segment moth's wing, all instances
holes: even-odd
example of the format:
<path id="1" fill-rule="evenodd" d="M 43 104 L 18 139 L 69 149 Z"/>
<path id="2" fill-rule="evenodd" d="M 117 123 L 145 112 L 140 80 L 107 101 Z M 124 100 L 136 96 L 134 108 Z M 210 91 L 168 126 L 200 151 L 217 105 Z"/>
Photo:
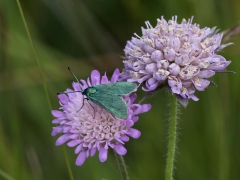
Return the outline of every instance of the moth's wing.
<path id="1" fill-rule="evenodd" d="M 128 114 L 128 109 L 126 103 L 123 99 L 124 98 L 115 95 L 111 95 L 103 93 L 95 92 L 95 93 L 88 97 L 91 101 L 100 106 L 110 113 L 114 116 L 118 117 L 119 118 L 123 119 L 127 118 Z"/>
<path id="2" fill-rule="evenodd" d="M 137 85 L 135 83 L 127 82 L 115 82 L 117 83 L 104 84 L 93 86 L 97 91 L 97 92 L 111 95 L 116 95 L 120 96 L 129 94 L 137 89 Z"/>

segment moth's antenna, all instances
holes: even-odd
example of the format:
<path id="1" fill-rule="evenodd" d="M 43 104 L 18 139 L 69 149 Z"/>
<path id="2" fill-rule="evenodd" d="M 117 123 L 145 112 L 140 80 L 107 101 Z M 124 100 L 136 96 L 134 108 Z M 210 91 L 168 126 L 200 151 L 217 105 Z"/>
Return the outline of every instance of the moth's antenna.
<path id="1" fill-rule="evenodd" d="M 57 93 L 57 95 L 62 94 L 66 94 L 78 92 L 83 92 L 81 91 L 72 91 L 70 92 L 63 92 Z"/>
<path id="2" fill-rule="evenodd" d="M 69 66 L 68 69 L 70 72 L 74 77 L 78 83 L 80 87 L 80 90 L 81 88 L 82 90 L 81 85 L 78 79 L 75 75 L 71 70 Z M 81 92 L 83 91 L 78 91 Z M 75 92 L 77 92 L 76 90 Z"/>
<path id="3" fill-rule="evenodd" d="M 74 77 L 79 84 L 80 84 L 79 80 L 78 79 L 75 75 L 71 70 L 69 66 L 68 68 L 70 72 Z"/>
<path id="4" fill-rule="evenodd" d="M 69 66 L 68 68 L 70 72 L 74 77 L 78 83 L 80 87 L 80 90 L 81 88 L 82 90 L 81 85 L 78 79 L 75 75 L 71 70 Z M 88 98 L 84 98 L 83 96 L 83 101 L 82 99 L 83 103 L 81 107 L 77 112 L 81 110 L 84 105 L 84 100 L 88 100 Z M 94 119 L 95 117 L 95 110 L 93 106 L 88 102 L 93 109 L 94 111 Z M 83 93 L 83 91 L 73 91 L 75 92 L 79 92 Z M 64 94 L 65 94 L 65 93 L 64 92 Z"/>

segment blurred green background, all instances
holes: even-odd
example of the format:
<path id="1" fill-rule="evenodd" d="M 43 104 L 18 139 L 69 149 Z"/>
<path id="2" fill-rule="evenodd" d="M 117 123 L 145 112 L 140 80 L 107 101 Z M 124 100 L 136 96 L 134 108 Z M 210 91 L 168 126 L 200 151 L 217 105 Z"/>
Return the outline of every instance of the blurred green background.
<path id="1" fill-rule="evenodd" d="M 127 40 L 131 39 L 134 32 L 141 35 L 141 26 L 145 26 L 144 21 L 149 20 L 152 25 L 156 26 L 156 19 L 163 15 L 168 21 L 173 15 L 178 15 L 178 19 L 194 17 L 194 23 L 199 23 L 202 28 L 206 26 L 212 27 L 216 26 L 223 31 L 238 24 L 240 19 L 240 0 L 181 0 L 75 0 L 20 0 L 37 52 L 53 105 L 55 110 L 59 107 L 56 93 L 63 91 L 70 86 L 74 79 L 68 71 L 67 66 L 71 67 L 76 76 L 84 79 L 89 76 L 92 70 L 96 69 L 103 73 L 107 71 L 110 75 L 117 68 L 123 68 L 121 56 Z M 61 147 L 55 147 L 56 137 L 51 137 L 52 123 L 52 117 L 31 47 L 15 0 L 0 0 L 0 179 L 6 179 L 5 173 L 17 180 L 65 180 L 70 179 Z M 201 101 L 195 102 L 191 101 L 186 109 L 181 108 L 179 127 L 178 151 L 175 166 L 175 180 L 233 180 L 240 179 L 240 46 L 240 35 L 230 40 L 235 43 L 222 51 L 221 55 L 232 61 L 228 69 L 236 72 L 236 74 L 220 73 L 211 78 L 219 87 L 208 87 L 205 92 L 196 92 Z M 141 115 L 135 127 L 143 133 L 138 140 L 131 139 L 126 145 L 128 152 L 124 157 L 127 164 L 131 180 L 164 179 L 167 135 L 168 100 L 164 89 L 153 98 L 144 101 L 153 104 L 152 110 L 148 113 Z M 79 167 L 75 166 L 75 159 L 74 148 L 66 148 L 74 178 L 80 180 L 121 180 L 112 150 L 109 153 L 108 160 L 104 163 L 99 162 L 98 155 L 87 159 L 83 166 Z M 139 91 L 139 99 L 145 95 Z"/>

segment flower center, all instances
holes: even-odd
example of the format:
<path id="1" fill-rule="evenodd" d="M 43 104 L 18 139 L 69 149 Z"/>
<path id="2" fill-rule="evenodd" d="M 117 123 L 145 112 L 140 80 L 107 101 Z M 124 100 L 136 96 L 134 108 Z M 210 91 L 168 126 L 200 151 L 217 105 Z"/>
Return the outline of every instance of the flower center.
<path id="1" fill-rule="evenodd" d="M 190 79 L 199 73 L 199 68 L 195 66 L 190 65 L 188 66 L 187 66 L 181 69 L 180 73 L 179 74 L 182 79 L 186 80 Z"/>

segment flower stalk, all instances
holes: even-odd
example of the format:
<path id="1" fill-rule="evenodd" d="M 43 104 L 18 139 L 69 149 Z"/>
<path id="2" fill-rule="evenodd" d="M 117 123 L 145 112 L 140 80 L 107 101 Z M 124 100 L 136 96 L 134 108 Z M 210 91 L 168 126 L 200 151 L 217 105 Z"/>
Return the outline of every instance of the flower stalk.
<path id="1" fill-rule="evenodd" d="M 120 171 L 122 180 L 130 180 L 130 178 L 129 178 L 127 169 L 123 156 L 120 155 L 115 152 L 117 151 L 114 151 L 115 157 L 118 165 L 119 171 Z"/>
<path id="2" fill-rule="evenodd" d="M 167 159 L 165 173 L 165 180 L 173 180 L 173 174 L 174 162 L 176 150 L 177 129 L 177 127 L 178 121 L 177 123 L 178 115 L 178 104 L 176 96 L 172 94 L 171 97 L 171 109 L 169 123 L 169 129 L 168 146 Z"/>

